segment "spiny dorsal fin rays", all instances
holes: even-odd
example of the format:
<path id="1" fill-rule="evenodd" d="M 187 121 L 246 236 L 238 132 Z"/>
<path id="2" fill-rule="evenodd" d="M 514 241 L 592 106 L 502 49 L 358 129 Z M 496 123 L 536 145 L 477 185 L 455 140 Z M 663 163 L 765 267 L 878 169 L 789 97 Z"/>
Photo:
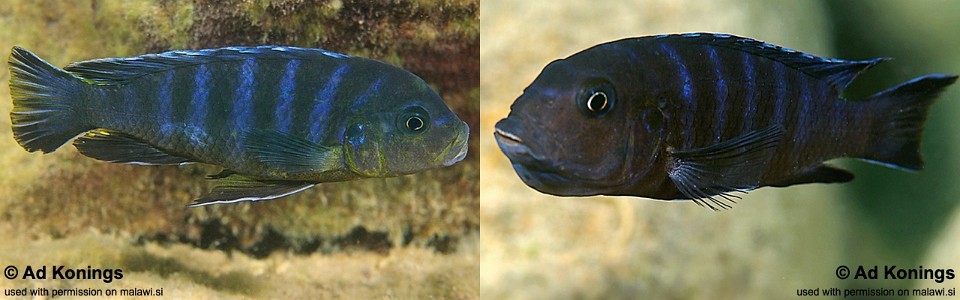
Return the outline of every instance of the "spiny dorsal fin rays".
<path id="1" fill-rule="evenodd" d="M 825 58 L 753 39 L 728 34 L 708 33 L 685 33 L 683 34 L 668 34 L 653 36 L 652 39 L 671 40 L 687 43 L 703 44 L 734 49 L 778 61 L 792 68 L 797 69 L 814 77 L 828 82 L 838 93 L 843 91 L 860 73 L 881 62 L 892 59 L 885 57 L 863 60 L 848 60 Z"/>
<path id="2" fill-rule="evenodd" d="M 73 63 L 64 68 L 68 72 L 98 84 L 108 85 L 121 84 L 138 77 L 183 66 L 224 61 L 234 61 L 252 58 L 283 59 L 339 59 L 350 58 L 350 56 L 321 49 L 278 46 L 258 46 L 256 47 L 232 47 L 198 50 L 178 50 L 165 52 L 157 54 L 148 54 L 126 58 L 110 58 L 85 61 Z"/>

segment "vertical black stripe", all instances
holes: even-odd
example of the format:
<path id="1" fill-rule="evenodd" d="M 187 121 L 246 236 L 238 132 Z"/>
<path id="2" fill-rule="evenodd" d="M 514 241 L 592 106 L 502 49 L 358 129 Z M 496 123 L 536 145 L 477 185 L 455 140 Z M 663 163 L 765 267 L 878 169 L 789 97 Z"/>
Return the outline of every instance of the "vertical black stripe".
<path id="1" fill-rule="evenodd" d="M 311 114 L 319 92 L 324 86 L 330 76 L 335 72 L 337 65 L 325 60 L 304 60 L 296 73 L 295 80 L 296 82 L 293 96 L 291 119 L 289 132 L 294 135 L 306 137 L 311 126 L 310 122 Z"/>
<path id="2" fill-rule="evenodd" d="M 794 144 L 792 150 L 793 153 L 792 160 L 802 163 L 806 162 L 806 158 L 813 149 L 807 149 L 807 145 L 810 140 L 807 121 L 812 113 L 810 110 L 814 104 L 811 90 L 816 87 L 812 85 L 807 75 L 801 73 L 798 77 L 798 89 L 799 97 L 794 106 L 795 110 L 791 111 L 792 119 L 789 125 L 793 134 L 790 135 L 793 139 Z"/>
<path id="3" fill-rule="evenodd" d="M 253 105 L 253 128 L 268 130 L 273 130 L 276 126 L 275 112 L 278 105 L 278 97 L 281 81 L 286 71 L 287 60 L 258 59 L 255 77 L 255 81 L 252 99 Z"/>

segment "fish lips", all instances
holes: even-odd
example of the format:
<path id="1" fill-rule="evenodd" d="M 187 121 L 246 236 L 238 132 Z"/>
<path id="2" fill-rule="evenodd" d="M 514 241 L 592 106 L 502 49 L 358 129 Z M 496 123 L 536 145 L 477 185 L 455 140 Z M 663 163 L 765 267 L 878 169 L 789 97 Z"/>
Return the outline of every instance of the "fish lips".
<path id="1" fill-rule="evenodd" d="M 495 130 L 494 135 L 498 145 L 504 153 L 512 162 L 528 164 L 537 164 L 544 158 L 537 157 L 525 143 L 524 139 L 519 136 L 519 133 L 522 132 L 521 127 L 511 119 L 507 118 L 499 121 L 495 126 Z"/>
<path id="2" fill-rule="evenodd" d="M 461 122 L 460 127 L 455 138 L 446 146 L 442 153 L 444 153 L 437 158 L 442 160 L 442 166 L 450 166 L 462 160 L 466 157 L 468 151 L 469 131 L 469 127 L 465 122 Z"/>
<path id="3" fill-rule="evenodd" d="M 522 127 L 512 119 L 506 118 L 498 122 L 495 126 L 494 136 L 501 150 L 511 162 L 514 169 L 523 182 L 534 189 L 544 193 L 561 196 L 577 196 L 596 195 L 597 191 L 593 187 L 592 180 L 572 178 L 561 173 L 559 168 L 550 163 L 550 160 L 538 154 L 530 148 L 525 140 Z"/>

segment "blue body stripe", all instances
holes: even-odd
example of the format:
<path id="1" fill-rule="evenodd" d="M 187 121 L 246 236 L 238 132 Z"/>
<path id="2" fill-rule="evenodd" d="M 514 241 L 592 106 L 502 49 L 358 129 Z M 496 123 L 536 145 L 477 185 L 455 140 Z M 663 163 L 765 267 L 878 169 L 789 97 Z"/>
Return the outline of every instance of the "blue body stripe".
<path id="1" fill-rule="evenodd" d="M 278 100 L 278 104 L 275 111 L 276 129 L 277 131 L 285 133 L 289 132 L 290 127 L 293 117 L 293 112 L 292 105 L 294 97 L 294 90 L 296 86 L 296 73 L 300 65 L 300 60 L 293 59 L 289 61 L 286 65 L 284 74 L 280 82 Z"/>
<path id="2" fill-rule="evenodd" d="M 717 98 L 715 100 L 717 101 L 715 109 L 715 123 L 713 124 L 714 142 L 717 143 L 721 141 L 723 128 L 727 118 L 726 113 L 728 104 L 727 97 L 727 85 L 723 76 L 721 63 L 715 48 L 711 46 L 707 48 L 707 53 L 711 63 L 716 79 L 715 83 L 716 87 L 715 93 Z"/>
<path id="3" fill-rule="evenodd" d="M 744 84 L 746 87 L 746 108 L 743 119 L 743 125 L 742 132 L 748 132 L 753 130 L 753 122 L 756 115 L 757 106 L 755 99 L 755 92 L 758 88 L 756 83 L 755 76 L 754 64 L 752 60 L 752 54 L 746 52 L 742 52 L 744 69 L 745 69 L 745 80 Z"/>
<path id="4" fill-rule="evenodd" d="M 211 74 L 206 64 L 200 64 L 194 77 L 194 82 L 193 93 L 190 105 L 189 117 L 188 120 L 189 124 L 202 128 L 204 128 L 207 116 L 207 103 L 209 96 L 209 82 L 211 78 Z"/>
<path id="5" fill-rule="evenodd" d="M 785 67 L 782 63 L 777 62 L 773 64 L 774 68 L 774 79 L 776 83 L 776 104 L 774 107 L 776 111 L 773 120 L 775 124 L 783 124 L 783 118 L 787 108 L 784 106 L 788 100 L 786 99 L 788 88 L 788 84 L 786 75 L 784 71 Z"/>
<path id="6" fill-rule="evenodd" d="M 794 125 L 797 131 L 802 133 L 807 131 L 807 119 L 811 114 L 810 110 L 813 105 L 813 100 L 811 96 L 810 90 L 808 86 L 809 85 L 809 81 L 805 75 L 801 75 L 800 80 L 800 106 L 801 104 L 800 112 L 797 118 L 796 124 Z"/>
<path id="7" fill-rule="evenodd" d="M 314 142 L 318 142 L 326 126 L 328 117 L 335 101 L 335 97 L 338 86 L 343 76 L 346 72 L 349 64 L 345 63 L 341 63 L 322 90 L 318 92 L 313 108 L 310 115 L 309 126 L 308 139 Z"/>
<path id="8" fill-rule="evenodd" d="M 366 103 L 370 96 L 378 91 L 380 87 L 382 82 L 382 78 L 378 78 L 368 89 L 364 91 L 364 93 L 355 98 L 353 102 L 350 107 L 351 111 L 356 111 L 362 106 Z"/>
<path id="9" fill-rule="evenodd" d="M 681 125 L 683 129 L 691 131 L 681 135 L 683 139 L 683 148 L 688 148 L 692 147 L 693 139 L 695 135 L 692 131 L 694 127 L 694 120 L 696 112 L 696 103 L 695 103 L 692 79 L 689 74 L 685 65 L 677 52 L 666 43 L 661 43 L 660 47 L 674 63 L 679 79 L 682 83 L 681 95 L 684 103 L 679 106 L 684 108 L 680 113 L 683 119 Z"/>
<path id="10" fill-rule="evenodd" d="M 245 59 L 239 74 L 240 84 L 236 91 L 231 115 L 234 119 L 235 129 L 239 132 L 245 133 L 249 131 L 250 127 L 253 123 L 253 104 L 252 100 L 255 75 L 257 66 L 256 61 L 252 58 Z"/>
<path id="11" fill-rule="evenodd" d="M 173 71 L 164 72 L 163 82 L 160 85 L 157 118 L 161 134 L 165 136 L 170 136 L 174 130 L 174 126 L 172 122 L 172 91 L 171 91 L 173 79 Z"/>
<path id="12" fill-rule="evenodd" d="M 674 63 L 678 71 L 679 78 L 682 82 L 682 93 L 684 100 L 688 103 L 694 103 L 693 94 L 693 84 L 685 65 L 682 60 L 679 56 L 677 52 L 666 43 L 661 43 L 661 49 L 666 52 L 669 57 Z"/>

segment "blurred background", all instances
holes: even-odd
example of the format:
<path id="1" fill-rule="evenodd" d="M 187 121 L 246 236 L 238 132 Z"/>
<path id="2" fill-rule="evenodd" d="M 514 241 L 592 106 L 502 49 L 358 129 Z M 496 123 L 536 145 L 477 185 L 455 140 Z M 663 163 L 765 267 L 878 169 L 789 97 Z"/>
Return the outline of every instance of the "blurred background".
<path id="1" fill-rule="evenodd" d="M 204 177 L 220 170 L 210 166 L 176 166 L 148 167 L 105 163 L 81 156 L 71 145 L 47 155 L 26 152 L 13 140 L 8 115 L 11 110 L 8 67 L 0 69 L 0 195 L 0 263 L 17 266 L 64 265 L 68 268 L 122 268 L 124 277 L 107 285 L 98 280 L 46 281 L 0 280 L 1 288 L 163 288 L 171 299 L 239 298 L 268 299 L 428 299 L 479 299 L 479 150 L 479 2 L 475 0 L 432 1 L 277 0 L 273 1 L 142 0 L 12 1 L 0 5 L 0 55 L 5 62 L 13 45 L 24 47 L 57 66 L 88 59 L 131 56 L 175 49 L 194 49 L 265 44 L 313 47 L 377 59 L 405 68 L 425 79 L 472 129 L 468 158 L 456 165 L 409 176 L 325 184 L 279 200 L 188 209 L 184 207 L 210 188 Z"/>
<path id="2" fill-rule="evenodd" d="M 927 164 L 922 172 L 910 173 L 849 159 L 830 162 L 851 169 L 857 178 L 849 184 L 816 184 L 779 188 L 765 188 L 751 192 L 730 210 L 714 212 L 689 202 L 666 202 L 624 197 L 561 198 L 538 193 L 521 182 L 493 140 L 493 125 L 508 114 L 510 105 L 547 63 L 603 42 L 653 34 L 703 31 L 729 33 L 750 37 L 817 55 L 848 59 L 894 57 L 859 77 L 845 94 L 856 100 L 927 73 L 960 73 L 960 3 L 953 1 L 771 1 L 766 0 L 674 1 L 515 1 L 483 0 L 481 34 L 481 111 L 480 126 L 481 210 L 480 283 L 483 299 L 769 299 L 795 297 L 798 289 L 827 288 L 960 288 L 960 279 L 937 283 L 932 280 L 839 280 L 834 273 L 838 266 L 897 266 L 901 268 L 950 268 L 960 272 L 960 214 L 956 208 L 960 202 L 960 131 L 955 117 L 960 110 L 960 86 L 951 86 L 929 113 L 922 150 Z"/>

